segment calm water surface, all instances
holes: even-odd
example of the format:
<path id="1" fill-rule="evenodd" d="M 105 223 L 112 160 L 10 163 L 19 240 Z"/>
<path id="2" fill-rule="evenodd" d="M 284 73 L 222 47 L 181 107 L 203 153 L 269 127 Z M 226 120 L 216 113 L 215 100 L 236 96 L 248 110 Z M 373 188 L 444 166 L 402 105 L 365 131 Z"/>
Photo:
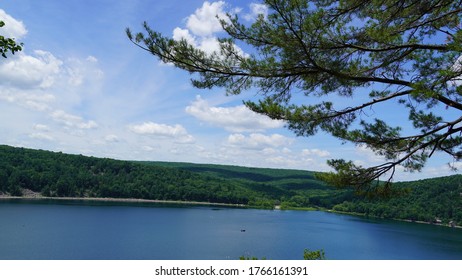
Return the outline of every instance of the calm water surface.
<path id="1" fill-rule="evenodd" d="M 189 206 L 121 204 L 73 201 L 63 202 L 0 201 L 0 259 L 188 259 L 237 259 L 243 255 L 248 256 L 265 257 L 269 259 L 303 259 L 303 248 L 324 249 L 327 259 L 462 259 L 462 230 L 444 227 L 364 218 L 323 212 L 287 211 L 277 211 Z"/>

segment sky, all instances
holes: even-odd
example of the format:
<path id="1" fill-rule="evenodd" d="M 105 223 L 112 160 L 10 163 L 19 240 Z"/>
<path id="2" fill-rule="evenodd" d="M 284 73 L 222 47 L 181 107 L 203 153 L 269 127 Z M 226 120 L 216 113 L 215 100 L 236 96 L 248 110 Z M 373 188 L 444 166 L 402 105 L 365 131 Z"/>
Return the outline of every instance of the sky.
<path id="1" fill-rule="evenodd" d="M 24 44 L 23 51 L 0 60 L 0 144 L 116 159 L 226 164 L 244 166 L 298 169 L 316 171 L 330 171 L 325 161 L 332 158 L 344 158 L 366 166 L 379 164 L 384 160 L 366 148 L 343 143 L 331 136 L 321 133 L 309 138 L 297 137 L 280 122 L 255 114 L 242 105 L 243 100 L 258 100 L 257 90 L 251 90 L 237 96 L 227 96 L 222 88 L 203 90 L 192 87 L 189 74 L 159 61 L 153 56 L 132 44 L 124 32 L 128 26 L 133 32 L 142 31 L 142 22 L 147 21 L 152 28 L 174 38 L 186 38 L 202 49 L 212 51 L 216 46 L 216 37 L 224 34 L 215 16 L 228 12 L 237 13 L 243 21 L 251 23 L 259 13 L 268 12 L 259 2 L 243 1 L 161 0 L 119 0 L 3 0 L 0 4 L 0 17 L 6 24 L 0 31 L 1 35 L 14 38 Z M 412 173 L 398 171 L 394 180 L 412 180 L 456 174 L 446 165 L 453 159 L 442 154 L 435 154 L 422 172 Z M 402 116 L 391 108 L 386 108 L 386 113 L 399 124 Z"/>

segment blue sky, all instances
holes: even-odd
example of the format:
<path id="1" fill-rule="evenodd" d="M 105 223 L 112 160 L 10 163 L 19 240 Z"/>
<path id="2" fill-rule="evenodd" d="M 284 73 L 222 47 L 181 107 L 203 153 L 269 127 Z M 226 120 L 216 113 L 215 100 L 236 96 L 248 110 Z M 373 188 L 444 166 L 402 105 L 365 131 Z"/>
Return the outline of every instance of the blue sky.
<path id="1" fill-rule="evenodd" d="M 226 96 L 224 89 L 201 90 L 191 87 L 189 74 L 161 63 L 151 55 L 134 46 L 125 36 L 125 28 L 129 27 L 134 31 L 141 31 L 141 23 L 146 20 L 154 29 L 174 37 L 186 37 L 203 49 L 213 50 L 215 39 L 222 32 L 214 15 L 230 12 L 238 13 L 241 18 L 250 22 L 258 12 L 265 12 L 264 7 L 247 1 L 158 0 L 154 1 L 142 0 L 134 1 L 84 0 L 3 0 L 0 6 L 0 18 L 7 24 L 0 30 L 2 34 L 24 43 L 24 51 L 0 61 L 0 144 L 128 160 L 172 161 L 227 164 L 260 167 L 289 168 L 322 171 L 330 170 L 325 163 L 328 158 L 346 158 L 366 165 L 379 164 L 382 159 L 364 148 L 346 144 L 322 133 L 310 138 L 298 138 L 281 123 L 252 113 L 242 105 L 242 100 L 259 98 L 254 90 L 238 96 Z M 397 173 L 396 180 L 406 180 L 455 174 L 446 165 L 452 159 L 439 153 L 432 158 L 422 173 Z M 391 108 L 385 108 L 398 124 L 402 116 Z"/>

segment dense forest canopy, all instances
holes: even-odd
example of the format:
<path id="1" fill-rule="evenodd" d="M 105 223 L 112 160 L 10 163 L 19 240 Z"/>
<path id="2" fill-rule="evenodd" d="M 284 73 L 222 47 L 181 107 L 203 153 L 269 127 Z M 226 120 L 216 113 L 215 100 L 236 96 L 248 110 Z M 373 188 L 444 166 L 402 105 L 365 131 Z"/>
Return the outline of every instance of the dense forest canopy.
<path id="1" fill-rule="evenodd" d="M 25 190 L 37 192 L 46 197 L 90 197 L 135 198 L 166 200 L 175 200 L 240 204 L 247 206 L 271 209 L 278 205 L 282 209 L 330 209 L 342 212 L 366 214 L 370 216 L 432 222 L 438 219 L 446 223 L 452 222 L 462 225 L 462 175 L 458 175 L 410 182 L 395 183 L 396 188 L 409 190 L 408 194 L 390 199 L 370 200 L 357 196 L 351 191 L 335 189 L 316 179 L 313 172 L 297 170 L 271 169 L 203 164 L 160 162 L 137 162 L 98 158 L 6 146 L 0 146 L 0 195 L 22 196 Z"/>
<path id="2" fill-rule="evenodd" d="M 266 0 L 262 2 L 268 9 L 268 15 L 262 14 L 251 25 L 232 14 L 220 20 L 226 35 L 218 40 L 221 49 L 210 53 L 184 38 L 176 40 L 163 35 L 145 23 L 143 32 L 133 33 L 127 28 L 127 35 L 135 44 L 163 61 L 194 74 L 192 84 L 199 88 L 223 87 L 232 95 L 254 88 L 261 92 L 261 100 L 245 103 L 251 110 L 285 122 L 298 136 L 310 136 L 322 130 L 346 142 L 364 146 L 386 159 L 378 166 L 364 167 L 344 159 L 332 159 L 327 162 L 337 171 L 322 178 L 340 186 L 354 186 L 360 191 L 388 194 L 395 170 L 399 166 L 408 171 L 420 171 L 434 154 L 449 155 L 449 162 L 462 160 L 462 25 L 462 1 L 444 0 L 384 0 L 380 1 L 338 0 L 309 1 L 303 0 Z M 390 123 L 389 111 L 383 107 L 407 113 L 407 117 L 397 125 Z M 380 177 L 386 184 L 378 183 Z M 302 95 L 306 103 L 299 101 Z"/>
<path id="3" fill-rule="evenodd" d="M 0 145 L 0 192 L 22 196 L 22 190 L 26 189 L 38 192 L 47 197 L 101 197 L 196 201 L 251 205 L 272 208 L 278 201 L 296 199 L 301 200 L 299 206 L 307 206 L 307 202 L 299 198 L 302 190 L 325 195 L 335 189 L 326 187 L 322 182 L 315 180 L 311 172 L 283 170 L 279 171 L 262 169 L 252 170 L 236 167 L 227 167 L 207 166 L 173 163 L 136 162 L 97 158 L 21 148 L 16 148 Z"/>

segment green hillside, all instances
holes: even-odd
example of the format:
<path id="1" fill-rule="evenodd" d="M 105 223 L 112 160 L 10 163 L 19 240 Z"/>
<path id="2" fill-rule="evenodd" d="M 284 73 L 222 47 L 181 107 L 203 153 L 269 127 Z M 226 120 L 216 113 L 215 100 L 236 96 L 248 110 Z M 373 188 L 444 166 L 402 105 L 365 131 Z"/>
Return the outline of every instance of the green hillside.
<path id="1" fill-rule="evenodd" d="M 265 196 L 256 201 L 251 201 L 251 206 L 260 206 L 266 208 L 273 208 L 276 203 L 284 209 L 306 207 L 323 207 L 325 204 L 340 203 L 353 197 L 352 191 L 348 190 L 338 190 L 315 178 L 313 172 L 300 170 L 261 168 L 257 168 L 223 165 L 162 162 L 142 162 L 145 164 L 153 166 L 168 167 L 172 167 L 216 178 L 231 180 Z"/>
<path id="2" fill-rule="evenodd" d="M 305 193 L 321 196 L 337 191 L 315 180 L 310 172 L 302 171 L 255 169 L 207 165 L 199 165 L 175 163 L 137 162 L 98 158 L 5 146 L 0 146 L 0 193 L 21 196 L 24 190 L 30 190 L 48 197 L 101 197 L 196 201 L 241 204 L 257 207 L 272 208 L 277 204 L 305 207 L 310 206 L 309 200 L 300 196 Z"/>
<path id="3" fill-rule="evenodd" d="M 400 219 L 433 223 L 441 221 L 442 223 L 447 224 L 452 222 L 462 226 L 462 175 L 454 175 L 452 176 L 435 178 L 416 181 L 395 183 L 394 187 L 408 189 L 410 194 L 391 198 L 387 200 L 381 200 L 369 201 L 358 198 L 335 205 L 331 205 L 333 209 L 339 211 L 361 213 L 367 215 L 376 217 Z"/>

